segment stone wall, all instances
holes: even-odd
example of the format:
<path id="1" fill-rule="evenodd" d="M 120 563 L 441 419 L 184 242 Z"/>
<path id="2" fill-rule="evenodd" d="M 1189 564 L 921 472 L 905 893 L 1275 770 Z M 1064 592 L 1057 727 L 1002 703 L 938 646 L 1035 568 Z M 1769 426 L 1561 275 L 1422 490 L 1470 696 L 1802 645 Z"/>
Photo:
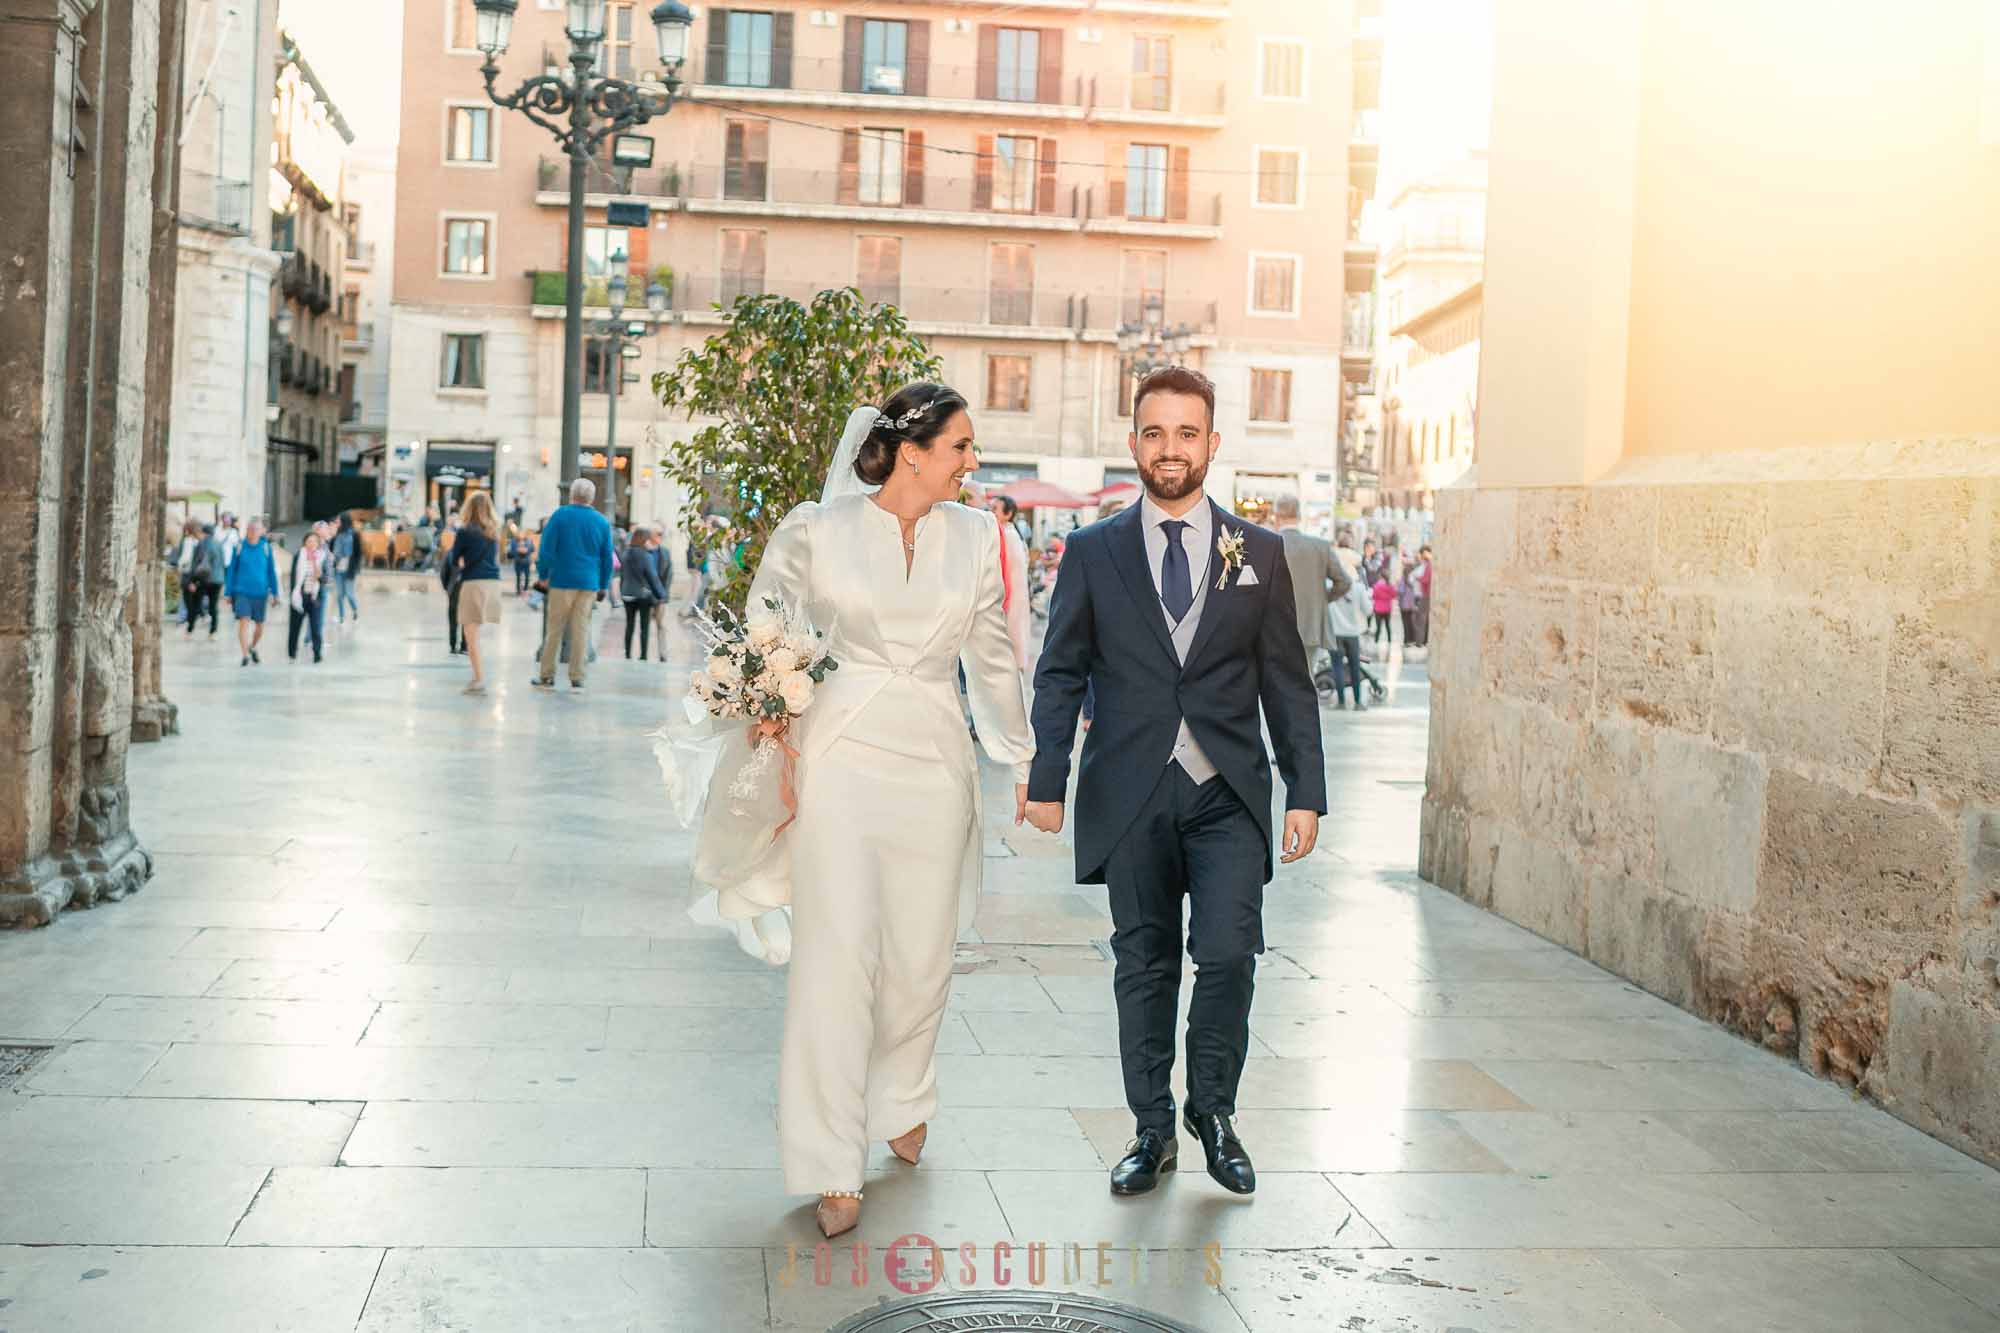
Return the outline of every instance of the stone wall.
<path id="1" fill-rule="evenodd" d="M 2000 1162 L 2000 452 L 2000 438 L 1634 461 L 1591 487 L 1480 490 L 1473 481 L 1440 494 L 1431 676 L 1433 712 L 1420 863 L 1425 877 L 1577 951 L 1644 987 L 1863 1092 L 1905 1119 L 1989 1161 Z"/>

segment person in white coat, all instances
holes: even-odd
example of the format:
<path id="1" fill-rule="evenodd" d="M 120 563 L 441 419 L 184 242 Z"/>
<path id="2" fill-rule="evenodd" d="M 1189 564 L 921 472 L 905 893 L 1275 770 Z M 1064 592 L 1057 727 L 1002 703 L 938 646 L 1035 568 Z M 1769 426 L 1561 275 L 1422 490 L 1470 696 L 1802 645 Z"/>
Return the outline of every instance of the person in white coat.
<path id="1" fill-rule="evenodd" d="M 956 698 L 961 663 L 980 742 L 992 760 L 1013 767 L 1018 823 L 1034 744 L 1026 719 L 1018 653 L 1007 629 L 999 527 L 991 515 L 955 502 L 964 479 L 978 464 L 966 400 L 946 386 L 917 382 L 898 391 L 879 412 L 861 408 L 851 417 L 822 502 L 801 504 L 784 519 L 764 551 L 748 600 L 753 612 L 772 597 L 825 632 L 836 664 L 788 739 L 797 752 L 796 819 L 781 835 L 776 867 L 753 883 L 721 889 L 715 911 L 737 921 L 789 906 L 790 966 L 779 1078 L 779 1152 L 788 1192 L 820 1194 L 817 1222 L 830 1237 L 857 1224 L 869 1142 L 887 1140 L 899 1159 L 915 1164 L 937 1104 L 935 1048 L 949 993 L 955 942 L 975 909 L 984 842 L 977 762 Z"/>

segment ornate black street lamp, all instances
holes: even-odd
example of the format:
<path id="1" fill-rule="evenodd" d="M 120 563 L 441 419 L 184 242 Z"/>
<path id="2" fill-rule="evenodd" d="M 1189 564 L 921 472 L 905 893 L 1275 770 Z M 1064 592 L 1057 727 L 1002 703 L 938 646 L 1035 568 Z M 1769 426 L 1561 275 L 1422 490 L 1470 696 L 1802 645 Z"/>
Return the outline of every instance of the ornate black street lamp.
<path id="1" fill-rule="evenodd" d="M 1116 328 L 1117 348 L 1130 377 L 1142 378 L 1156 370 L 1182 363 L 1191 347 L 1194 330 L 1184 322 L 1166 329 L 1162 300 L 1158 294 L 1150 294 L 1143 301 L 1139 320 L 1123 322 Z"/>
<path id="2" fill-rule="evenodd" d="M 629 283 L 623 274 L 614 274 L 607 283 L 609 319 L 591 324 L 591 335 L 605 340 L 601 365 L 609 393 L 607 435 L 605 459 L 606 483 L 604 490 L 605 513 L 615 526 L 617 522 L 617 475 L 616 414 L 625 374 L 626 348 L 638 339 L 656 332 L 667 311 L 668 291 L 657 280 L 646 287 L 646 318 L 627 321 L 623 317 Z"/>
<path id="3" fill-rule="evenodd" d="M 609 136 L 668 113 L 681 90 L 679 72 L 686 56 L 692 12 L 678 0 L 664 0 L 651 11 L 662 69 L 661 92 L 621 79 L 594 76 L 605 28 L 606 0 L 566 0 L 566 33 L 570 42 L 569 73 L 530 77 L 510 96 L 496 90 L 497 58 L 507 50 L 518 0 L 474 0 L 477 22 L 477 46 L 486 56 L 482 71 L 490 100 L 504 108 L 517 110 L 552 133 L 570 159 L 565 297 L 566 301 L 561 454 L 561 480 L 565 488 L 580 472 L 580 397 L 582 392 L 584 208 L 587 170 L 595 149 Z"/>

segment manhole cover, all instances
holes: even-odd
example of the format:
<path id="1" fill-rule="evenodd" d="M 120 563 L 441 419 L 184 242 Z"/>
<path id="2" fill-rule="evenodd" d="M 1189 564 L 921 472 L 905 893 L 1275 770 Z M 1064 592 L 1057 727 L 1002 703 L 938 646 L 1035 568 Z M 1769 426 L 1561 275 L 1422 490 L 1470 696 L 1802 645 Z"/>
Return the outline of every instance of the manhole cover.
<path id="1" fill-rule="evenodd" d="M 830 1329 L 828 1333 L 942 1333 L 946 1330 L 975 1329 L 1006 1333 L 1059 1329 L 1071 1333 L 1201 1333 L 1198 1329 L 1154 1313 L 1094 1297 L 1061 1293 L 1015 1293 L 993 1292 L 928 1296 L 882 1306 L 851 1317 Z"/>
<path id="2" fill-rule="evenodd" d="M 46 1046 L 0 1046 L 0 1090 L 6 1090 L 21 1079 L 53 1049 Z"/>

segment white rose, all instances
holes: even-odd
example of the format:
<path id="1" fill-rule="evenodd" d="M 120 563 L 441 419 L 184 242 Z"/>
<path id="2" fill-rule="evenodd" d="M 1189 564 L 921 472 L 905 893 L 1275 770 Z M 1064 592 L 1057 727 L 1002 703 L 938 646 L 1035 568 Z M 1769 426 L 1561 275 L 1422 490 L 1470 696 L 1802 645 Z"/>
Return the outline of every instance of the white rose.
<path id="1" fill-rule="evenodd" d="M 745 633 L 750 646 L 761 652 L 767 651 L 781 641 L 784 632 L 782 623 L 774 616 L 766 612 L 753 616 L 746 625 Z"/>
<path id="2" fill-rule="evenodd" d="M 714 690 L 714 682 L 707 672 L 695 671 L 690 678 L 690 692 L 705 700 Z"/>
<path id="3" fill-rule="evenodd" d="M 811 677 L 801 672 L 793 672 L 781 678 L 780 693 L 788 712 L 794 715 L 802 714 L 812 703 L 815 687 Z"/>
<path id="4" fill-rule="evenodd" d="M 724 655 L 710 658 L 708 673 L 716 688 L 725 690 L 733 688 L 742 682 L 742 674 L 740 666 L 733 656 Z"/>
<path id="5" fill-rule="evenodd" d="M 800 663 L 809 663 L 815 660 L 820 647 L 815 636 L 807 632 L 795 630 L 786 635 L 784 639 L 784 647 L 791 651 Z"/>
<path id="6" fill-rule="evenodd" d="M 766 669 L 782 676 L 798 671 L 804 664 L 792 649 L 782 644 L 771 649 L 764 657 Z"/>

